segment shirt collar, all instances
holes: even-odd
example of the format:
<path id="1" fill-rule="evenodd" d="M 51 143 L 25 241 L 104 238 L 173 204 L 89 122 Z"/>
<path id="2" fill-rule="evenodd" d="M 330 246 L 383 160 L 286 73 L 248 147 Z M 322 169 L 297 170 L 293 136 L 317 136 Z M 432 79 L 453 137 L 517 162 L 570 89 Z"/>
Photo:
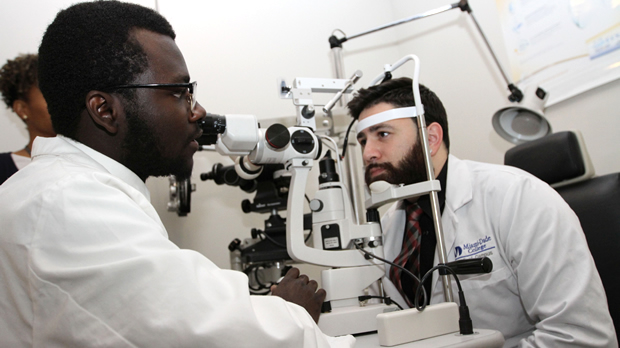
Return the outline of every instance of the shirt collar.
<path id="1" fill-rule="evenodd" d="M 122 180 L 139 191 L 150 201 L 150 193 L 144 182 L 132 171 L 120 163 L 105 155 L 75 140 L 59 135 L 57 137 L 61 138 L 70 144 L 76 147 L 102 166 L 111 174 Z"/>

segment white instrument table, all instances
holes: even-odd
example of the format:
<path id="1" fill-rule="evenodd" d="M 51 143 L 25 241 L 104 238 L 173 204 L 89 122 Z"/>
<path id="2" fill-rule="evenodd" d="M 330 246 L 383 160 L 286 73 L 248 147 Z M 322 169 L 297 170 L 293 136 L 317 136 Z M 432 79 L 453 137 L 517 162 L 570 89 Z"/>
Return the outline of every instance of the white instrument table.
<path id="1" fill-rule="evenodd" d="M 504 339 L 501 333 L 493 330 L 479 329 L 475 329 L 473 335 L 461 335 L 458 333 L 453 333 L 409 343 L 393 346 L 399 348 L 436 348 L 440 347 L 461 348 L 481 348 L 485 347 L 492 348 L 499 348 L 503 347 Z M 356 336 L 355 348 L 380 348 L 379 339 L 377 333 Z"/>

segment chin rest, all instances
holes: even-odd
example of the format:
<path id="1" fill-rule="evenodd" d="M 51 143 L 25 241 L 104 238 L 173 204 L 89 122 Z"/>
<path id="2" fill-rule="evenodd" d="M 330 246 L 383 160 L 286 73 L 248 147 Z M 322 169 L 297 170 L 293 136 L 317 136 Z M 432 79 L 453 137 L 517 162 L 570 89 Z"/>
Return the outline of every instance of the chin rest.
<path id="1" fill-rule="evenodd" d="M 575 212 L 579 218 L 592 254 L 606 291 L 610 311 L 617 333 L 620 326 L 620 273 L 618 267 L 620 260 L 620 172 L 596 177 L 580 133 L 571 131 L 552 134 L 537 140 L 519 145 L 506 152 L 504 161 L 506 165 L 514 166 L 529 172 L 554 187 Z"/>

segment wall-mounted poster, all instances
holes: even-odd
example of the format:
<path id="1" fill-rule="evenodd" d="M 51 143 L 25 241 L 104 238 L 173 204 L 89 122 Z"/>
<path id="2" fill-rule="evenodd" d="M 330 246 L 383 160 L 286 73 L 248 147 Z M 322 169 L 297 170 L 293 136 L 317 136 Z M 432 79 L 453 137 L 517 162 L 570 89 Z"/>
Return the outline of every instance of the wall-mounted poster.
<path id="1" fill-rule="evenodd" d="M 522 89 L 532 86 L 538 86 L 549 92 L 549 99 L 545 105 L 549 106 L 620 77 L 620 0 L 496 0 L 510 64 L 511 79 Z"/>

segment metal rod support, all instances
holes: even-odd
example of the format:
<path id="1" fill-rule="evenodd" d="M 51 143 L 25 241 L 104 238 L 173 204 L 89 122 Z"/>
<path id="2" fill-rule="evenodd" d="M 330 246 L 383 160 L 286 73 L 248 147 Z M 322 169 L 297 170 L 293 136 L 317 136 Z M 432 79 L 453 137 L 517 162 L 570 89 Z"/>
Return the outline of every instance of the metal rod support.
<path id="1" fill-rule="evenodd" d="M 459 8 L 459 3 L 454 3 L 454 4 L 443 6 L 433 10 L 430 10 L 426 12 L 409 17 L 386 24 L 376 28 L 347 37 L 340 40 L 342 42 L 359 37 L 382 30 L 388 28 L 419 19 L 427 17 L 447 11 L 455 8 Z"/>
<path id="2" fill-rule="evenodd" d="M 437 242 L 438 262 L 441 263 L 448 263 L 448 257 L 445 248 L 445 243 L 441 219 L 439 202 L 438 198 L 437 191 L 431 191 L 429 195 L 433 214 L 433 218 Z M 434 170 L 431 158 L 431 153 L 429 147 L 425 119 L 423 115 L 416 117 L 424 156 L 428 180 L 434 180 L 435 178 Z M 440 277 L 443 286 L 444 298 L 446 302 L 454 302 L 451 284 L 451 281 L 448 275 L 442 275 Z"/>
<path id="3" fill-rule="evenodd" d="M 486 45 L 492 56 L 494 61 L 502 75 L 507 85 L 511 85 L 512 84 L 501 65 L 495 54 L 488 41 L 479 24 L 475 18 L 472 12 L 470 10 L 469 14 L 473 21 L 479 33 L 483 39 Z"/>

